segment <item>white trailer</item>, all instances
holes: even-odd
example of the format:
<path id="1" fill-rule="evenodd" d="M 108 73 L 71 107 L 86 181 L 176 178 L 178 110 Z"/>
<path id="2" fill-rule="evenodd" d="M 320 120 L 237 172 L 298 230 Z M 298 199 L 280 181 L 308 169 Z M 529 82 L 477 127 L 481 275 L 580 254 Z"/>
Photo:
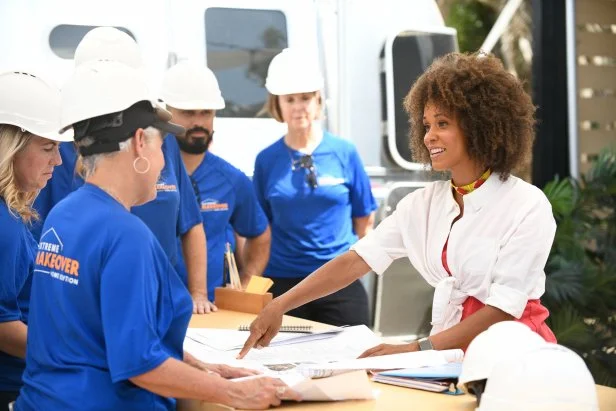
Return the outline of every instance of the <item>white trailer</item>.
<path id="1" fill-rule="evenodd" d="M 272 57 L 287 47 L 300 47 L 320 62 L 325 76 L 325 128 L 355 143 L 371 178 L 375 195 L 382 204 L 377 221 L 392 212 L 398 200 L 431 178 L 422 167 L 412 162 L 408 141 L 408 122 L 400 104 L 416 77 L 438 56 L 457 49 L 456 30 L 446 27 L 435 0 L 231 0 L 1 0 L 0 5 L 0 70 L 18 67 L 33 70 L 62 85 L 73 69 L 73 54 L 78 43 L 88 31 L 97 26 L 113 26 L 128 32 L 139 43 L 147 68 L 146 75 L 154 93 L 159 90 L 163 74 L 168 67 L 181 60 L 194 59 L 206 63 L 217 75 L 227 107 L 218 113 L 215 125 L 216 134 L 212 150 L 251 176 L 257 153 L 285 133 L 284 126 L 260 114 L 267 95 L 264 86 L 268 65 Z M 397 262 L 384 279 L 368 278 L 366 283 L 375 312 L 375 329 L 389 335 L 415 333 L 431 300 L 431 290 L 406 261 Z"/>

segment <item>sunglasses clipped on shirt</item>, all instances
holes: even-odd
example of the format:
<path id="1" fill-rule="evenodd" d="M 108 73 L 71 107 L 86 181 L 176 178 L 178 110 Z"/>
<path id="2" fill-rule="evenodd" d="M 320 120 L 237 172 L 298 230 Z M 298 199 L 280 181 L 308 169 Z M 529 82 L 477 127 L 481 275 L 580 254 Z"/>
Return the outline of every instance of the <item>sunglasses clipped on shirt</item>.
<path id="1" fill-rule="evenodd" d="M 292 170 L 294 171 L 299 168 L 303 168 L 309 171 L 306 175 L 306 181 L 312 189 L 316 189 L 318 186 L 316 171 L 316 167 L 314 163 L 312 155 L 306 154 L 296 160 L 293 160 L 292 165 Z"/>
<path id="2" fill-rule="evenodd" d="M 200 208 L 201 206 L 201 200 L 199 187 L 197 183 L 192 176 L 189 176 L 189 178 L 195 194 L 195 196 L 199 205 Z"/>

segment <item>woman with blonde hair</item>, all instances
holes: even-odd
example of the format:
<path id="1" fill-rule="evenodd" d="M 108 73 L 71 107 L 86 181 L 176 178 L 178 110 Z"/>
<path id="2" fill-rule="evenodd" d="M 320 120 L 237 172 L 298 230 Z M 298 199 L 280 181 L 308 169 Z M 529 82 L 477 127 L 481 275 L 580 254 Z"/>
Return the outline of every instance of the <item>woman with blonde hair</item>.
<path id="1" fill-rule="evenodd" d="M 191 296 L 150 229 L 129 209 L 153 200 L 157 195 L 156 185 L 164 165 L 163 136 L 167 133 L 182 135 L 185 129 L 169 122 L 172 114 L 157 106 L 139 72 L 121 63 L 110 61 L 98 61 L 79 66 L 63 89 L 62 126 L 73 126 L 77 145 L 85 170 L 86 183 L 56 205 L 46 219 L 41 235 L 32 284 L 32 299 L 26 368 L 23 378 L 24 384 L 15 406 L 16 411 L 41 409 L 176 410 L 175 398 L 199 399 L 240 408 L 264 408 L 279 404 L 283 398 L 298 398 L 281 380 L 264 377 L 232 382 L 228 378 L 252 375 L 252 371 L 219 365 L 204 364 L 183 351 L 183 343 L 193 307 Z"/>
<path id="2" fill-rule="evenodd" d="M 21 386 L 21 379 L 25 364 L 26 341 L 31 278 L 36 244 L 27 227 L 38 216 L 31 206 L 38 193 L 51 177 L 54 167 L 61 164 L 58 148 L 59 141 L 72 140 L 72 131 L 61 135 L 57 133 L 60 117 L 60 92 L 37 76 L 22 72 L 5 72 L 0 75 L 0 228 L 0 265 L 2 269 L 0 276 L 0 409 L 7 409 L 8 404 L 15 400 Z"/>

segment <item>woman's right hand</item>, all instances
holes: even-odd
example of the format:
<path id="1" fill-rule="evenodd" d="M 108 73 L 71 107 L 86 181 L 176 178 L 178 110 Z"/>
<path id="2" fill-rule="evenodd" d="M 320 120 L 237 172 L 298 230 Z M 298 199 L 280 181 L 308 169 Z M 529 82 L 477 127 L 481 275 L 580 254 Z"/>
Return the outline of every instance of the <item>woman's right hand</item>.
<path id="1" fill-rule="evenodd" d="M 282 323 L 283 313 L 279 308 L 275 301 L 273 301 L 264 308 L 255 320 L 251 323 L 250 330 L 250 335 L 238 355 L 239 360 L 242 358 L 248 353 L 250 349 L 256 346 L 257 348 L 267 346 L 273 338 L 278 332 Z"/>
<path id="2" fill-rule="evenodd" d="M 278 379 L 262 376 L 249 377 L 241 381 L 229 381 L 230 388 L 228 392 L 230 399 L 229 405 L 235 408 L 246 409 L 267 409 L 271 406 L 279 406 L 282 400 L 290 400 L 301 401 L 301 396 L 286 385 L 285 383 Z"/>

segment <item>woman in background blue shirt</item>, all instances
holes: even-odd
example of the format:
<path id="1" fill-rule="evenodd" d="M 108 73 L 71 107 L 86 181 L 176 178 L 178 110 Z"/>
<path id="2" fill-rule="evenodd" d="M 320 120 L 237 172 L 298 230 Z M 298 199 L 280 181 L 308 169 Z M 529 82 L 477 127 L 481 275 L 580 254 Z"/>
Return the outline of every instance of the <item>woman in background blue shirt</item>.
<path id="1" fill-rule="evenodd" d="M 72 140 L 72 131 L 62 135 L 58 134 L 60 118 L 60 92 L 38 77 L 27 73 L 14 71 L 0 74 L 0 268 L 0 366 L 0 409 L 7 410 L 9 403 L 15 400 L 22 384 L 22 376 L 25 365 L 26 342 L 31 280 L 36 244 L 27 226 L 38 217 L 32 208 L 32 204 L 39 190 L 46 185 L 55 167 L 61 163 L 58 147 L 59 141 Z"/>
<path id="2" fill-rule="evenodd" d="M 353 144 L 320 129 L 317 123 L 322 103 L 320 91 L 323 85 L 323 79 L 315 62 L 306 60 L 299 50 L 286 49 L 272 60 L 268 72 L 266 87 L 270 94 L 266 108 L 277 121 L 287 123 L 288 133 L 257 156 L 253 179 L 258 199 L 270 222 L 272 233 L 270 260 L 263 275 L 274 279 L 272 291 L 276 297 L 286 292 L 319 267 L 346 251 L 372 228 L 376 204 L 371 192 L 370 183 L 358 154 Z M 291 311 L 289 315 L 336 325 L 348 325 L 369 324 L 367 295 L 360 282 L 356 281 L 344 289 Z"/>

